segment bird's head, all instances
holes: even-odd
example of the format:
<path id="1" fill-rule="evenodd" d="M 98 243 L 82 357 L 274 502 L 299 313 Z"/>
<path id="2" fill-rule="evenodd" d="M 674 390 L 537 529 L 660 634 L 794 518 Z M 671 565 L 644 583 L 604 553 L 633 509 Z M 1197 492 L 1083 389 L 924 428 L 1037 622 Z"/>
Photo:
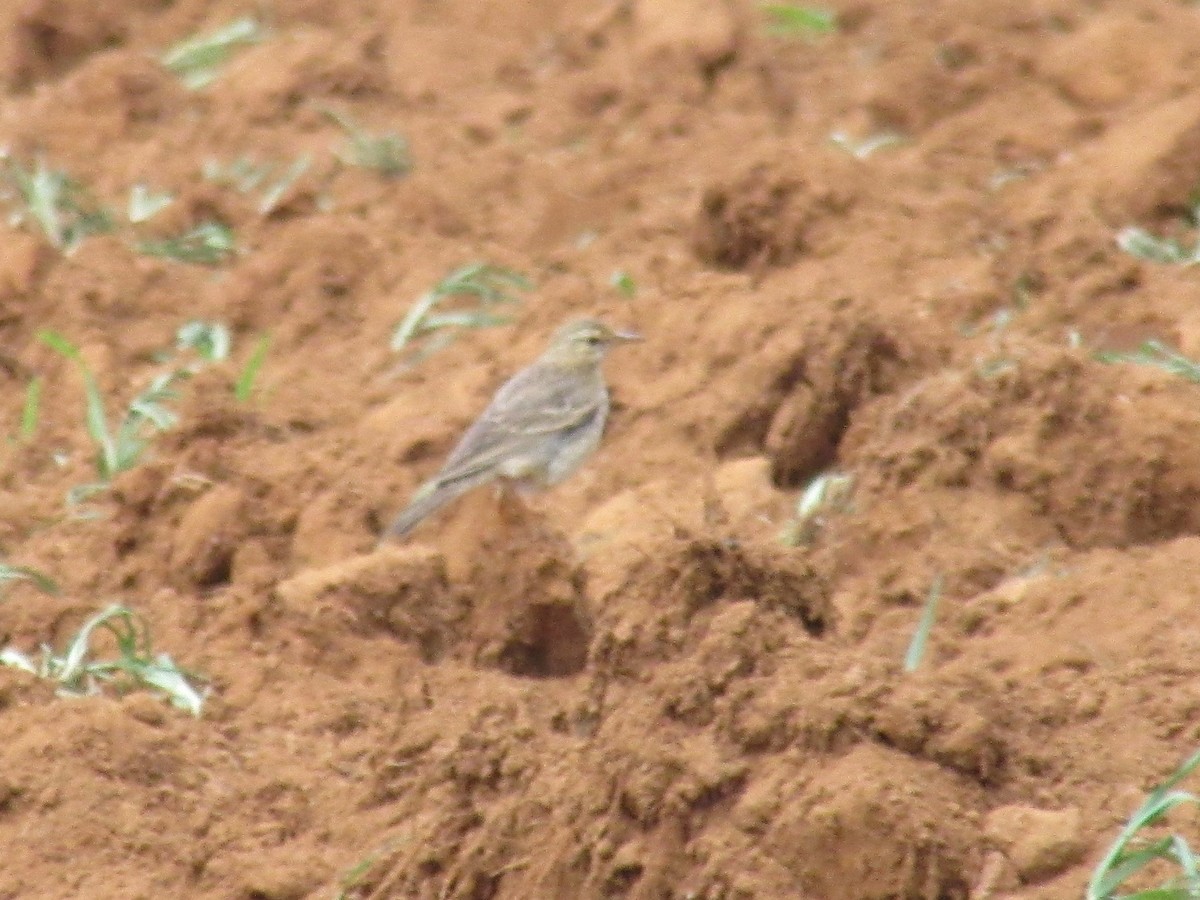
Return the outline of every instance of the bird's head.
<path id="1" fill-rule="evenodd" d="M 575 366 L 596 365 L 603 359 L 610 348 L 616 344 L 632 341 L 641 340 L 641 336 L 633 332 L 616 330 L 601 322 L 589 318 L 571 322 L 561 327 L 552 340 L 543 358 L 558 365 Z"/>

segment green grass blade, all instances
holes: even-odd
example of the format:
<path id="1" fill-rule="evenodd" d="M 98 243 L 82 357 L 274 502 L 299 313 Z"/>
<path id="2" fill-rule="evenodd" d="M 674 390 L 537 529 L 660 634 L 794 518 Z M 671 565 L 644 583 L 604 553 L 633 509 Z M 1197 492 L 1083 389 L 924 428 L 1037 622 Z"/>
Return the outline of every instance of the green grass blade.
<path id="1" fill-rule="evenodd" d="M 390 342 L 390 348 L 394 351 L 402 350 L 409 344 L 411 340 L 419 335 L 421 323 L 439 299 L 437 295 L 431 291 L 421 296 L 414 304 L 400 324 L 395 330 Z"/>
<path id="2" fill-rule="evenodd" d="M 55 581 L 40 571 L 31 567 L 0 563 L 0 586 L 7 582 L 22 580 L 32 583 L 45 593 L 53 595 L 59 593 L 59 588 Z"/>
<path id="3" fill-rule="evenodd" d="M 144 255 L 155 256 L 198 265 L 215 265 L 224 261 L 237 252 L 236 241 L 232 229 L 222 223 L 209 221 L 199 224 L 178 237 L 156 240 L 143 240 L 136 243 L 136 250 Z"/>
<path id="4" fill-rule="evenodd" d="M 533 287 L 532 281 L 516 271 L 484 263 L 471 263 L 450 272 L 428 291 L 418 298 L 393 333 L 390 344 L 392 350 L 401 351 L 417 338 L 439 331 L 489 327 L 509 323 L 512 318 L 493 312 L 491 307 L 519 302 L 520 298 L 510 291 L 527 291 Z M 471 308 L 434 312 L 442 303 L 456 297 L 476 297 L 476 305 Z M 434 349 L 432 336 L 423 349 L 426 355 Z M 451 338 L 439 334 L 436 344 L 443 345 Z"/>
<path id="5" fill-rule="evenodd" d="M 228 60 L 236 49 L 258 43 L 263 39 L 264 33 L 260 23 L 253 17 L 247 16 L 236 20 L 210 33 L 187 39 L 168 49 L 160 58 L 161 63 L 180 78 L 188 89 L 196 90 L 208 85 L 218 76 L 220 69 Z"/>
<path id="6" fill-rule="evenodd" d="M 1168 858 L 1175 845 L 1171 837 L 1165 838 L 1139 850 L 1127 853 L 1126 849 L 1140 831 L 1158 821 L 1178 804 L 1199 802 L 1195 796 L 1187 792 L 1174 790 L 1175 786 L 1200 766 L 1200 749 L 1191 755 L 1161 784 L 1149 793 L 1143 803 L 1132 815 L 1092 874 L 1087 887 L 1086 900 L 1108 900 L 1128 877 L 1155 859 Z"/>
<path id="7" fill-rule="evenodd" d="M 280 178 L 266 188 L 258 205 L 258 210 L 261 215 L 268 215 L 275 210 L 295 182 L 307 171 L 311 164 L 311 156 L 305 155 L 295 160 Z"/>
<path id="8" fill-rule="evenodd" d="M 254 389 L 258 375 L 265 361 L 270 343 L 270 334 L 263 334 L 259 339 L 250 357 L 235 383 L 234 390 L 235 399 L 239 402 L 244 403 L 248 401 Z"/>
<path id="9" fill-rule="evenodd" d="M 196 717 L 200 716 L 204 700 L 203 695 L 192 686 L 185 675 L 167 654 L 160 654 L 152 663 L 141 667 L 137 674 L 137 679 L 163 693 L 173 705 L 190 713 Z"/>
<path id="10" fill-rule="evenodd" d="M 19 435 L 22 442 L 29 442 L 35 436 L 40 417 L 40 405 L 43 382 L 42 376 L 36 376 L 31 379 L 26 388 L 20 423 Z"/>
<path id="11" fill-rule="evenodd" d="M 28 673 L 36 676 L 41 674 L 38 667 L 29 656 L 14 648 L 9 647 L 0 652 L 0 664 L 20 669 Z"/>
<path id="12" fill-rule="evenodd" d="M 768 19 L 767 29 L 769 34 L 785 37 L 815 37 L 835 32 L 837 28 L 836 14 L 829 10 L 784 3 L 780 4 L 765 4 L 762 8 Z"/>
<path id="13" fill-rule="evenodd" d="M 941 596 L 943 584 L 942 576 L 938 576 L 934 581 L 929 591 L 919 623 L 904 658 L 903 668 L 906 673 L 914 672 L 921 663 L 929 636 L 936 618 L 937 609 Z"/>
<path id="14" fill-rule="evenodd" d="M 1191 265 L 1198 262 L 1196 251 L 1189 251 L 1178 242 L 1169 238 L 1160 238 L 1141 228 L 1132 226 L 1121 230 L 1116 237 L 1117 246 L 1128 254 L 1148 261 L 1166 264 Z"/>
<path id="15" fill-rule="evenodd" d="M 130 190 L 126 216 L 131 224 L 139 224 L 149 220 L 169 206 L 173 201 L 173 196 L 167 192 L 156 193 L 150 190 L 145 184 L 137 183 Z"/>
<path id="16" fill-rule="evenodd" d="M 117 471 L 117 449 L 110 431 L 101 393 L 93 373 L 77 347 L 59 333 L 47 330 L 38 331 L 38 338 L 47 345 L 75 363 L 84 379 L 87 429 L 97 447 L 97 469 L 102 478 L 108 481 Z"/>
<path id="17" fill-rule="evenodd" d="M 231 350 L 232 340 L 229 328 L 221 322 L 194 320 L 186 323 L 178 330 L 176 338 L 177 349 L 191 349 L 208 362 L 221 362 L 227 359 Z"/>
<path id="18" fill-rule="evenodd" d="M 349 146 L 337 155 L 347 164 L 376 170 L 385 177 L 399 177 L 412 170 L 412 159 L 407 141 L 399 134 L 391 132 L 376 136 L 368 133 L 347 116 L 329 108 L 323 108 L 324 114 L 343 129 L 348 134 Z"/>

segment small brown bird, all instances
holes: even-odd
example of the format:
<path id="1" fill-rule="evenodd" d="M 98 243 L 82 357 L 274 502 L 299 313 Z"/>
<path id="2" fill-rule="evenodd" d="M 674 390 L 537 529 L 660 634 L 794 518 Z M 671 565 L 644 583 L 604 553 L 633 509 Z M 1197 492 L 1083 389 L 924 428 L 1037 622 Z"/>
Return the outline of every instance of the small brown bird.
<path id="1" fill-rule="evenodd" d="M 600 365 L 613 344 L 641 339 L 637 334 L 615 330 L 597 320 L 585 319 L 562 326 L 539 358 L 503 384 L 482 414 L 464 434 L 438 474 L 417 491 L 412 500 L 385 531 L 382 540 L 403 537 L 428 516 L 468 490 L 502 477 L 510 480 L 522 489 L 546 488 L 561 481 L 577 469 L 600 442 L 610 405 L 609 394 Z"/>

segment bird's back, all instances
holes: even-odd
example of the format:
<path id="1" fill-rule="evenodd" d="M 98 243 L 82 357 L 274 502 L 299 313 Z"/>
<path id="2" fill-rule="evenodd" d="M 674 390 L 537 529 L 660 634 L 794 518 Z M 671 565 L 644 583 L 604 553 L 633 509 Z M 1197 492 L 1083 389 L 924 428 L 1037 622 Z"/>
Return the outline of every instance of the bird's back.
<path id="1" fill-rule="evenodd" d="M 530 476 L 544 478 L 553 473 L 539 473 L 533 470 L 549 467 L 556 457 L 583 435 L 596 434 L 587 451 L 598 441 L 609 407 L 608 393 L 599 366 L 564 366 L 548 360 L 539 360 L 514 376 L 499 389 L 483 413 L 465 433 L 450 455 L 435 481 L 444 484 L 493 472 L 519 478 L 524 477 L 523 468 Z M 569 469 L 553 481 L 569 474 Z"/>

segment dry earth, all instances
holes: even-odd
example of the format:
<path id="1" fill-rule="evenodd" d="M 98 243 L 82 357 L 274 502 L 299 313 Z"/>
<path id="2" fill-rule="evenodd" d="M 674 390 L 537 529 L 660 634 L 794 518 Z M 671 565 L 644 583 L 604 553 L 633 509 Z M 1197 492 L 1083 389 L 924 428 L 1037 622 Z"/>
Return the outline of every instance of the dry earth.
<path id="1" fill-rule="evenodd" d="M 210 87 L 190 92 L 156 61 L 163 48 L 255 9 L 224 0 L 13 0 L 0 8 L 0 140 L 17 160 L 64 169 L 117 209 L 137 182 L 177 197 L 138 233 L 167 236 L 214 217 L 233 227 L 240 254 L 214 267 L 137 254 L 126 229 L 60 254 L 29 224 L 5 226 L 0 246 L 1 555 L 59 579 L 59 597 L 11 584 L 0 603 L 0 640 L 27 650 L 64 642 L 90 613 L 118 599 L 146 616 L 159 648 L 212 680 L 207 709 L 197 720 L 144 693 L 70 700 L 18 670 L 0 669 L 0 897 L 9 898 L 508 898 L 1072 898 L 1139 798 L 1200 743 L 1200 453 L 1200 387 L 1155 368 L 1098 363 L 1093 352 L 1155 338 L 1200 356 L 1195 269 L 1139 261 L 1114 244 L 1122 226 L 1175 229 L 1200 172 L 1200 19 L 1194 5 L 1166 0 L 846 2 L 839 32 L 814 41 L 766 36 L 760 9 L 739 0 L 297 2 L 260 5 L 270 37 L 236 54 Z M 528 360 L 562 319 L 585 312 L 640 329 L 649 339 L 610 361 L 615 410 L 603 449 L 581 474 L 502 526 L 490 492 L 467 498 L 401 546 L 375 550 L 375 537 L 505 375 Z M 79 344 L 114 412 L 158 373 L 179 325 L 198 317 L 229 323 L 235 352 L 180 388 L 179 423 L 91 504 L 95 519 L 67 516 L 66 490 L 94 479 L 78 371 L 36 338 L 50 328 Z M 537 281 L 509 326 L 468 332 L 414 367 L 400 368 L 388 340 L 414 299 L 450 270 L 474 259 L 510 266 Z M 398 180 L 336 160 L 345 136 L 324 109 L 409 138 L 415 167 Z M 830 466 L 853 476 L 852 502 L 801 548 L 778 541 L 803 485 Z M 306 153 L 313 163 L 274 209 L 202 175 L 207 160 L 289 163 Z M 900 665 L 930 586 L 941 577 L 945 596 L 922 666 L 906 675 Z M 237 403 L 230 387 L 260 333 L 272 341 L 252 402 Z M 43 415 L 34 441 L 15 438 L 26 383 L 44 376 Z M 888 130 L 904 138 L 859 159 L 829 139 L 837 131 L 859 141 Z M 609 282 L 619 269 L 637 285 L 628 299 Z"/>

